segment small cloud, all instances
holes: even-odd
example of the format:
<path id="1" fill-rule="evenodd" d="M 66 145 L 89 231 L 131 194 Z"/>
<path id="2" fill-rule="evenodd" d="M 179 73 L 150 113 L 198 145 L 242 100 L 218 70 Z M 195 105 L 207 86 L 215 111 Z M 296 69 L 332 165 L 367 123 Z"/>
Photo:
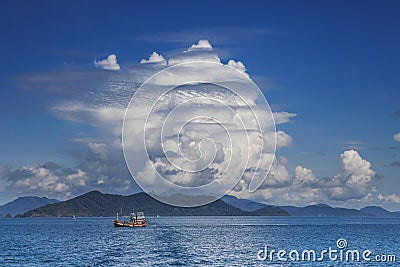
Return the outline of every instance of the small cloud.
<path id="1" fill-rule="evenodd" d="M 218 63 L 222 63 L 219 57 L 215 51 L 214 51 L 212 46 L 209 41 L 205 39 L 200 39 L 197 44 L 194 44 L 186 50 L 183 51 L 183 53 L 177 56 L 173 57 L 168 60 L 168 65 L 173 65 L 187 62 L 200 61 L 210 61 Z"/>
<path id="2" fill-rule="evenodd" d="M 274 112 L 273 114 L 274 120 L 276 125 L 283 124 L 288 122 L 293 118 L 297 116 L 298 115 L 294 113 L 284 112 Z"/>
<path id="3" fill-rule="evenodd" d="M 155 50 L 146 61 L 146 59 L 142 59 L 140 62 L 140 64 L 153 63 L 157 63 L 161 64 L 166 65 L 167 63 L 164 57 L 160 54 L 158 54 Z"/>
<path id="4" fill-rule="evenodd" d="M 244 64 L 240 61 L 237 61 L 237 62 L 231 59 L 231 60 L 228 61 L 228 66 L 232 67 L 238 70 L 243 73 L 249 78 L 249 76 L 246 72 L 246 68 Z"/>
<path id="5" fill-rule="evenodd" d="M 394 134 L 394 139 L 399 142 L 400 142 L 400 133 L 399 133 L 395 135 Z"/>
<path id="6" fill-rule="evenodd" d="M 117 62 L 117 58 L 115 54 L 110 54 L 106 59 L 100 60 L 99 61 L 95 60 L 94 63 L 95 67 L 100 68 L 107 70 L 120 70 L 120 66 Z"/>
<path id="7" fill-rule="evenodd" d="M 206 50 L 210 51 L 214 49 L 212 47 L 208 40 L 204 39 L 200 39 L 197 44 L 193 44 L 187 51 L 184 52 L 188 52 L 200 50 Z"/>
<path id="8" fill-rule="evenodd" d="M 306 168 L 299 165 L 295 168 L 295 177 L 299 182 L 304 183 L 313 183 L 317 180 L 312 171 L 312 170 Z"/>

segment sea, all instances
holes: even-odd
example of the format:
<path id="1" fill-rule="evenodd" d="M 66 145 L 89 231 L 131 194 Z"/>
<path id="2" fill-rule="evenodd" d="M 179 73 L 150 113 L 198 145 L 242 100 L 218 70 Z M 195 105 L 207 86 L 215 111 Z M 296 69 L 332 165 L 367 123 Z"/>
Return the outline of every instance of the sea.
<path id="1" fill-rule="evenodd" d="M 279 217 L 147 217 L 148 226 L 140 228 L 114 228 L 111 218 L 80 218 L 30 218 L 0 219 L 0 266 L 400 266 L 400 218 Z"/>

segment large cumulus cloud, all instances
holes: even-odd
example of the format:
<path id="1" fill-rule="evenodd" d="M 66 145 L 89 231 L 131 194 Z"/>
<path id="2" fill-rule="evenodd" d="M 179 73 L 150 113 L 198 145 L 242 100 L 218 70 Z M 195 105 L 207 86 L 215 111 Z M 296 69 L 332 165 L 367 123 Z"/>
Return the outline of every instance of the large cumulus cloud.
<path id="1" fill-rule="evenodd" d="M 174 65 L 196 61 L 208 61 L 235 69 L 241 73 L 244 79 L 252 78 L 241 60 L 229 60 L 224 64 L 208 40 L 201 40 L 183 51 L 167 59 L 155 51 L 139 64 L 123 68 L 118 64 L 116 56 L 112 54 L 94 63 L 98 69 L 82 71 L 69 71 L 57 73 L 31 75 L 23 80 L 22 86 L 31 90 L 40 90 L 59 93 L 57 100 L 50 108 L 53 113 L 63 119 L 92 126 L 99 130 L 98 137 L 74 138 L 77 147 L 69 151 L 78 162 L 75 167 L 65 168 L 55 164 L 29 164 L 18 169 L 10 169 L 0 165 L 1 187 L 5 190 L 12 190 L 25 194 L 41 194 L 54 197 L 64 198 L 94 189 L 124 193 L 139 190 L 131 178 L 123 157 L 121 143 L 121 129 L 126 108 L 132 96 L 144 81 L 159 71 Z M 290 169 L 286 158 L 268 153 L 277 146 L 279 156 L 280 149 L 292 146 L 293 140 L 289 134 L 279 129 L 276 133 L 276 143 L 272 142 L 274 134 L 268 131 L 261 136 L 254 132 L 249 132 L 253 140 L 262 139 L 264 144 L 262 156 L 273 162 L 271 168 L 265 168 L 257 175 L 251 165 L 243 171 L 243 177 L 231 193 L 243 197 L 281 204 L 312 203 L 318 202 L 367 200 L 372 194 L 375 199 L 383 202 L 398 201 L 398 196 L 394 194 L 385 196 L 373 190 L 375 174 L 370 162 L 365 159 L 355 150 L 344 151 L 340 156 L 340 172 L 329 177 L 316 177 L 311 169 L 301 166 Z M 182 185 L 200 185 L 208 183 L 210 179 L 222 171 L 232 153 L 222 141 L 212 144 L 202 143 L 206 146 L 212 145 L 211 149 L 201 150 L 200 142 L 203 132 L 193 127 L 182 133 L 182 151 L 189 159 L 196 159 L 201 151 L 206 157 L 215 157 L 215 162 L 203 171 L 196 174 L 178 172 L 166 163 L 166 157 L 159 155 L 158 128 L 149 129 L 149 133 L 155 136 L 148 141 L 154 145 L 150 159 L 137 159 L 143 166 L 139 175 L 143 175 L 151 184 L 158 171 L 167 175 L 170 181 Z M 251 112 L 240 104 L 234 97 L 230 98 L 221 91 L 176 90 L 167 96 L 174 100 L 159 103 L 180 103 L 189 98 L 206 99 L 210 96 L 221 99 L 236 107 L 236 111 L 244 121 L 251 121 Z M 266 119 L 262 120 L 268 127 L 274 121 L 277 126 L 290 122 L 297 114 L 281 110 L 273 113 L 273 121 Z M 252 176 L 269 173 L 267 178 L 259 190 L 253 193 L 247 191 Z M 157 79 L 154 84 L 173 86 L 182 83 L 181 77 L 170 74 Z M 226 122 L 239 123 L 210 103 L 204 103 L 203 108 L 225 117 Z M 165 145 L 169 157 L 180 164 L 173 148 L 178 146 L 172 138 Z M 208 76 L 218 81 L 231 79 L 214 70 L 205 70 Z M 249 92 L 245 97 L 258 115 L 263 117 L 263 112 L 258 110 L 255 104 L 258 100 Z M 196 72 L 188 68 L 184 72 L 184 76 L 196 78 Z M 242 142 L 249 148 L 257 150 L 262 149 L 255 142 L 249 144 Z M 140 100 L 144 103 L 151 100 L 151 94 Z M 170 107 L 159 105 L 159 109 Z M 197 121 L 198 125 L 208 123 Z M 63 92 L 74 92 L 67 95 Z M 176 120 L 182 119 L 177 116 Z"/>

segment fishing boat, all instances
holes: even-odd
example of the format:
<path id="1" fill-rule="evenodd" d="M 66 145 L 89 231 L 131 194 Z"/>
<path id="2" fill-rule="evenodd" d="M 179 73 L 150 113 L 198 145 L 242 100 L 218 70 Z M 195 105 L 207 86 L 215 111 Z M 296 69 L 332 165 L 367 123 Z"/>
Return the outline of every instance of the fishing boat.
<path id="1" fill-rule="evenodd" d="M 145 216 L 143 212 L 135 212 L 130 214 L 129 221 L 123 221 L 119 219 L 119 215 L 117 212 L 116 217 L 115 221 L 114 219 L 113 222 L 115 227 L 143 227 L 147 226 L 147 224 Z"/>

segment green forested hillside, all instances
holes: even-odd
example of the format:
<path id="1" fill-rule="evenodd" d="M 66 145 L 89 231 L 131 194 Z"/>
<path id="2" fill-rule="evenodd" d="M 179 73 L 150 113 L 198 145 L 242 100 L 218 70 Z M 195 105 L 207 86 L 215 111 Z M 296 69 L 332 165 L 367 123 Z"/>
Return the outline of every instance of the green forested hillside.
<path id="1" fill-rule="evenodd" d="M 251 213 L 241 210 L 226 203 L 220 200 L 217 200 L 209 204 L 200 207 L 190 208 L 176 207 L 165 204 L 156 200 L 145 193 L 139 193 L 128 196 L 124 196 L 108 194 L 104 194 L 98 191 L 93 191 L 86 194 L 76 197 L 72 199 L 54 204 L 44 206 L 27 212 L 20 217 L 51 217 L 80 216 L 113 216 L 122 209 L 123 215 L 127 215 L 134 210 L 139 211 L 144 211 L 147 216 L 154 216 L 158 215 L 163 216 L 238 216 L 252 215 Z"/>

